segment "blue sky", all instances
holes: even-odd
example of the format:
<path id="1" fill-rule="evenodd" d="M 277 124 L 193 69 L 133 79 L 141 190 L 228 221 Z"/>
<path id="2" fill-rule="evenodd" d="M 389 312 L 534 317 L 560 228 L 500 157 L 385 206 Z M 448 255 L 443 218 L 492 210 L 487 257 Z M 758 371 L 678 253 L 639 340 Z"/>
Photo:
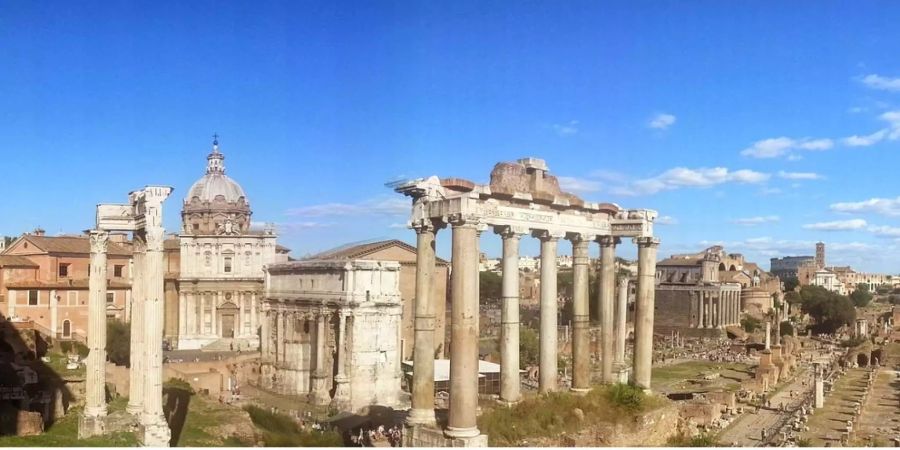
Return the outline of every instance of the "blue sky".
<path id="1" fill-rule="evenodd" d="M 167 229 L 178 230 L 181 197 L 203 172 L 212 132 L 219 132 L 228 171 L 248 192 L 256 221 L 278 223 L 282 242 L 299 256 L 353 241 L 393 237 L 413 241 L 413 232 L 403 229 L 405 201 L 382 185 L 399 177 L 458 176 L 485 183 L 494 162 L 528 156 L 544 158 L 565 187 L 591 200 L 657 209 L 666 223 L 658 225 L 662 256 L 720 243 L 767 266 L 769 257 L 813 253 L 816 240 L 827 242 L 829 262 L 871 271 L 899 272 L 900 198 L 894 176 L 900 159 L 900 31 L 896 25 L 900 4 L 893 2 L 811 2 L 738 4 L 734 2 L 189 2 L 7 2 L 0 6 L 0 224 L 0 234 L 16 235 L 40 225 L 52 234 L 90 228 L 95 203 L 124 201 L 127 191 L 146 184 L 169 184 L 177 189 L 165 212 Z M 482 246 L 488 254 L 499 254 L 499 238 L 485 235 Z M 439 253 L 449 257 L 449 232 L 439 235 Z M 536 242 L 524 242 L 523 254 L 537 254 Z M 620 253 L 633 256 L 630 243 Z"/>

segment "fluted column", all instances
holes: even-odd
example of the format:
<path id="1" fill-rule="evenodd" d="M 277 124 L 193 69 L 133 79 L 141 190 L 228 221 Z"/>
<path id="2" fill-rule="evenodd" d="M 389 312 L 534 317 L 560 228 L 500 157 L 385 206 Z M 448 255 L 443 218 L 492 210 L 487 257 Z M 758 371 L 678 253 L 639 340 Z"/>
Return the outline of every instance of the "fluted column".
<path id="1" fill-rule="evenodd" d="M 187 295 L 185 291 L 180 291 L 179 294 L 179 324 L 178 322 L 179 339 L 183 339 L 186 333 L 187 329 Z"/>
<path id="2" fill-rule="evenodd" d="M 478 262 L 478 224 L 474 221 L 468 221 L 464 218 L 455 217 L 452 222 L 451 297 L 450 390 L 449 420 L 445 433 L 448 437 L 459 438 L 475 437 L 480 434 L 476 421 L 477 404 L 479 331 L 477 327 L 477 317 L 479 313 L 479 300 L 477 296 L 477 286 L 479 281 Z"/>
<path id="3" fill-rule="evenodd" d="M 209 333 L 207 327 L 206 322 L 206 310 L 207 312 L 206 303 L 206 296 L 202 296 L 200 300 L 200 310 L 199 314 L 200 322 L 200 335 L 206 335 Z"/>
<path id="4" fill-rule="evenodd" d="M 93 230 L 90 233 L 90 244 L 91 248 L 90 259 L 88 314 L 88 333 L 87 338 L 90 351 L 87 358 L 84 421 L 85 426 L 80 427 L 80 436 L 85 437 L 104 433 L 104 428 L 102 418 L 107 415 L 107 410 L 105 394 L 106 334 L 107 257 L 107 252 L 109 235 L 107 231 Z"/>
<path id="5" fill-rule="evenodd" d="M 614 334 L 613 330 L 614 324 L 615 270 L 615 248 L 620 239 L 610 236 L 603 236 L 598 239 L 600 246 L 600 258 L 601 262 L 600 273 L 600 288 L 598 293 L 599 297 L 601 328 L 601 380 L 605 383 L 612 383 L 616 381 L 613 372 L 614 346 Z"/>
<path id="6" fill-rule="evenodd" d="M 260 346 L 261 358 L 264 363 L 270 361 L 271 343 L 270 334 L 271 336 L 271 328 L 269 313 L 271 313 L 267 310 L 262 312 L 261 311 L 262 318 L 260 334 Z"/>
<path id="7" fill-rule="evenodd" d="M 638 246 L 638 269 L 637 292 L 635 315 L 635 336 L 633 369 L 634 368 L 633 384 L 645 390 L 650 390 L 652 360 L 655 288 L 656 255 L 659 242 L 658 238 L 634 238 L 635 242 Z"/>
<path id="8" fill-rule="evenodd" d="M 435 300 L 433 294 L 433 280 L 435 265 L 435 237 L 437 229 L 432 221 L 428 220 L 415 227 L 417 237 L 416 260 L 414 341 L 413 358 L 413 371 L 411 409 L 407 417 L 407 424 L 412 425 L 435 424 L 434 399 L 434 370 Z"/>
<path id="9" fill-rule="evenodd" d="M 499 227 L 495 230 L 502 238 L 502 290 L 500 352 L 501 365 L 500 384 L 500 400 L 507 403 L 515 403 L 521 399 L 520 388 L 521 381 L 520 376 L 519 334 L 520 330 L 519 291 L 519 274 L 518 265 L 520 236 L 524 234 L 508 226 Z"/>
<path id="10" fill-rule="evenodd" d="M 250 316 L 250 322 L 251 334 L 255 336 L 257 334 L 258 324 L 258 308 L 256 292 L 251 290 L 251 302 L 250 309 L 251 307 Z"/>
<path id="11" fill-rule="evenodd" d="M 143 232 L 135 232 L 133 236 L 133 245 L 132 304 L 130 330 L 130 336 L 129 399 L 126 411 L 134 415 L 139 415 L 143 412 L 144 398 L 144 383 L 143 383 L 145 368 L 144 335 L 145 285 L 145 265 L 146 239 Z"/>
<path id="12" fill-rule="evenodd" d="M 146 371 L 144 375 L 144 412 L 141 423 L 144 429 L 142 444 L 146 446 L 168 446 L 171 436 L 163 411 L 162 402 L 162 350 L 164 307 L 164 229 L 162 225 L 162 203 L 171 192 L 171 188 L 148 187 L 144 191 L 144 206 L 146 226 L 145 283 L 145 299 L 144 332 Z"/>
<path id="13" fill-rule="evenodd" d="M 539 231 L 534 234 L 541 241 L 540 296 L 540 320 L 539 393 L 552 392 L 558 390 L 558 319 L 557 276 L 557 266 L 556 262 L 558 234 L 545 231 Z"/>
<path id="14" fill-rule="evenodd" d="M 615 364 L 617 366 L 619 375 L 617 381 L 620 382 L 628 382 L 622 375 L 627 373 L 627 367 L 625 361 L 625 357 L 627 333 L 627 303 L 628 297 L 629 281 L 627 277 L 623 276 L 619 281 L 618 300 L 616 310 L 616 320 L 615 329 L 616 333 Z"/>
<path id="15" fill-rule="evenodd" d="M 211 306 L 210 310 L 211 334 L 215 336 L 219 336 L 218 331 L 218 323 L 217 310 L 218 306 L 221 302 L 221 292 L 217 291 L 214 295 L 211 295 Z"/>
<path id="16" fill-rule="evenodd" d="M 274 364 L 276 375 L 276 380 L 274 388 L 278 389 L 282 392 L 287 393 L 288 386 L 285 382 L 286 367 L 285 362 L 285 322 L 284 313 L 279 309 L 274 312 L 275 328 Z"/>
<path id="17" fill-rule="evenodd" d="M 589 304 L 589 250 L 590 240 L 579 234 L 571 236 L 573 255 L 573 338 L 572 349 L 573 367 L 572 390 L 578 392 L 586 392 L 590 390 L 591 374 L 590 367 Z"/>
<path id="18" fill-rule="evenodd" d="M 243 292 L 233 292 L 232 297 L 237 299 L 239 307 L 239 311 L 238 324 L 236 328 L 235 338 L 245 336 L 245 300 Z"/>
<path id="19" fill-rule="evenodd" d="M 712 328 L 718 328 L 720 324 L 718 297 L 711 292 L 710 294 L 711 296 L 710 298 L 712 314 L 711 313 L 712 323 Z"/>

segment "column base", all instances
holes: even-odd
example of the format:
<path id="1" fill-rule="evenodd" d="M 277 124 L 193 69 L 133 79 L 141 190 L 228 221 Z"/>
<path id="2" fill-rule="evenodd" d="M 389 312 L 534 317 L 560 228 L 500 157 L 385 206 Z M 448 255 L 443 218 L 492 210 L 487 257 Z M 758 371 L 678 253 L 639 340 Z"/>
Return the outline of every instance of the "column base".
<path id="1" fill-rule="evenodd" d="M 504 406 L 509 407 L 511 407 L 521 402 L 522 398 L 521 397 L 517 398 L 519 399 L 511 400 L 500 398 L 497 399 L 497 403 Z"/>
<path id="2" fill-rule="evenodd" d="M 477 427 L 457 428 L 448 426 L 444 431 L 444 435 L 449 438 L 459 439 L 460 438 L 473 438 L 479 436 L 480 432 Z"/>
<path id="3" fill-rule="evenodd" d="M 156 423 L 145 424 L 143 423 L 139 425 L 138 433 L 143 447 L 169 447 L 171 439 L 171 432 L 163 417 L 158 417 Z"/>
<path id="4" fill-rule="evenodd" d="M 488 447 L 488 435 L 480 434 L 470 437 L 448 437 L 445 432 L 435 427 L 427 426 L 408 426 L 403 434 L 403 447 Z"/>
<path id="5" fill-rule="evenodd" d="M 326 377 L 320 374 L 315 374 L 312 381 L 313 385 L 313 390 L 310 397 L 313 404 L 319 406 L 326 406 L 331 402 L 331 398 L 326 387 L 327 385 L 327 381 Z"/>
<path id="6" fill-rule="evenodd" d="M 630 370 L 629 366 L 623 364 L 617 368 L 616 373 L 616 377 L 617 383 L 627 384 L 629 380 Z"/>
<path id="7" fill-rule="evenodd" d="M 410 409 L 406 421 L 407 427 L 432 426 L 436 426 L 436 418 L 434 409 Z"/>
<path id="8" fill-rule="evenodd" d="M 576 388 L 572 387 L 571 389 L 570 387 L 570 392 L 577 395 L 585 395 L 591 391 L 591 389 L 589 388 Z"/>
<path id="9" fill-rule="evenodd" d="M 107 415 L 98 416 L 100 415 L 82 415 L 79 417 L 78 428 L 78 439 L 84 439 L 105 434 L 107 426 Z"/>
<path id="10" fill-rule="evenodd" d="M 141 404 L 133 404 L 129 403 L 126 407 L 126 412 L 139 418 L 143 412 L 143 405 Z"/>
<path id="11" fill-rule="evenodd" d="M 335 384 L 335 393 L 333 398 L 331 401 L 331 406 L 339 411 L 347 411 L 351 412 L 351 406 L 349 384 L 349 377 L 339 375 L 334 378 Z"/>

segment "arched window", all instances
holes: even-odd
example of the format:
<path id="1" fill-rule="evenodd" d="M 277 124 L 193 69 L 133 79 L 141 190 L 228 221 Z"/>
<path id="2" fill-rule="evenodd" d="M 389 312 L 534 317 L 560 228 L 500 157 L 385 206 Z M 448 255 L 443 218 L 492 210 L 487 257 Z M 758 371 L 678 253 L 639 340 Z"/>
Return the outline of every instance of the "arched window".
<path id="1" fill-rule="evenodd" d="M 719 267 L 719 271 L 725 271 L 727 270 L 725 265 L 724 263 L 720 263 Z"/>
<path id="2" fill-rule="evenodd" d="M 65 338 L 71 337 L 71 324 L 69 320 L 64 320 L 63 322 L 62 329 L 62 333 L 63 337 L 67 337 Z"/>

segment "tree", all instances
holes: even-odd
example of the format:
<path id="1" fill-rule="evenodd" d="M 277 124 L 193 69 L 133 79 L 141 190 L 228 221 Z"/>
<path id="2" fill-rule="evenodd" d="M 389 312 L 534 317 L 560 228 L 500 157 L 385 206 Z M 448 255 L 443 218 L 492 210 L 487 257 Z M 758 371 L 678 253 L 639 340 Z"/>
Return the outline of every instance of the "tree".
<path id="1" fill-rule="evenodd" d="M 869 304 L 873 297 L 872 293 L 869 290 L 868 285 L 863 283 L 859 283 L 855 291 L 850 294 L 850 299 L 855 307 L 864 307 Z"/>
<path id="2" fill-rule="evenodd" d="M 107 353 L 109 361 L 117 365 L 128 365 L 130 361 L 130 325 L 116 319 L 109 319 L 107 322 Z"/>
<path id="3" fill-rule="evenodd" d="M 742 327 L 744 331 L 751 333 L 761 328 L 762 322 L 758 319 L 751 316 L 744 316 L 740 322 Z"/>
<path id="4" fill-rule="evenodd" d="M 818 333 L 833 333 L 843 326 L 852 324 L 856 318 L 856 312 L 852 302 L 848 297 L 829 291 L 819 286 L 808 285 L 801 288 L 802 310 L 813 318 L 816 323 L 812 329 Z"/>
<path id="5" fill-rule="evenodd" d="M 539 334 L 530 328 L 522 326 L 520 329 L 520 365 L 523 367 L 533 366 L 538 365 L 540 353 Z"/>
<path id="6" fill-rule="evenodd" d="M 799 284 L 799 279 L 795 276 L 788 276 L 784 278 L 783 277 L 782 281 L 784 285 L 784 291 L 789 292 L 793 291 Z"/>
<path id="7" fill-rule="evenodd" d="M 481 303 L 488 303 L 492 301 L 496 301 L 502 299 L 502 275 L 488 271 L 480 272 L 479 281 L 479 295 Z"/>
<path id="8" fill-rule="evenodd" d="M 798 305 L 802 303 L 802 298 L 800 294 L 794 291 L 790 291 L 785 293 L 784 300 L 789 304 L 793 306 Z"/>
<path id="9" fill-rule="evenodd" d="M 793 335 L 794 331 L 794 328 L 791 322 L 787 321 L 784 321 L 780 323 L 780 327 L 779 331 L 781 336 L 786 336 Z"/>

